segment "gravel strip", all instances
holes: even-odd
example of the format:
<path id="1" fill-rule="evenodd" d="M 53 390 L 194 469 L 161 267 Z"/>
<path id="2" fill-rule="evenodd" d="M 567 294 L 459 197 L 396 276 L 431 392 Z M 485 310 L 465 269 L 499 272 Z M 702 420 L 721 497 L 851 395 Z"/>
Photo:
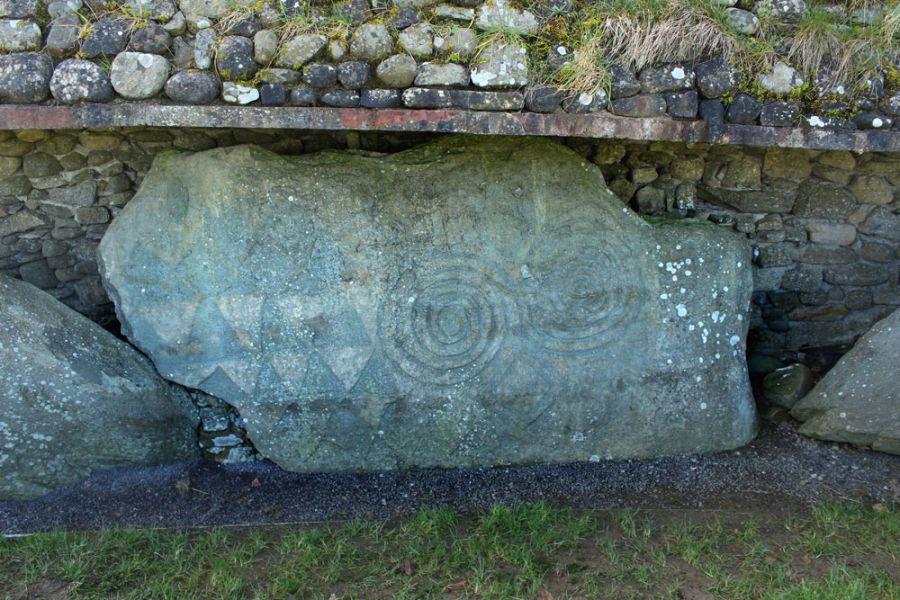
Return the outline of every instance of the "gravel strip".
<path id="1" fill-rule="evenodd" d="M 223 465 L 199 461 L 162 467 L 122 469 L 95 474 L 80 484 L 27 501 L 0 502 L 0 532 L 7 535 L 52 530 L 92 530 L 110 528 L 169 528 L 332 521 L 359 518 L 389 519 L 410 514 L 423 507 L 443 506 L 464 512 L 479 511 L 497 503 L 509 504 L 542 500 L 578 508 L 605 509 L 626 507 L 647 509 L 796 510 L 816 502 L 853 499 L 867 503 L 900 501 L 900 457 L 802 438 L 791 425 L 764 425 L 757 440 L 740 450 L 702 456 L 669 457 L 655 460 L 485 469 L 427 470 L 381 473 L 291 474 L 268 462 Z"/>

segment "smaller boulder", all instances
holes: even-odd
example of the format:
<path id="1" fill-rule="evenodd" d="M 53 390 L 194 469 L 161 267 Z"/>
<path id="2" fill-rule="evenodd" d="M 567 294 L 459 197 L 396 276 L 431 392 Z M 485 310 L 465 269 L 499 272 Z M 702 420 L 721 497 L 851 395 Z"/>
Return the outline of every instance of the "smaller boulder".
<path id="1" fill-rule="evenodd" d="M 354 33 L 351 40 L 350 49 L 351 55 L 362 60 L 377 61 L 384 59 L 393 52 L 394 41 L 389 31 L 385 25 L 377 23 L 362 24 Z"/>
<path id="2" fill-rule="evenodd" d="M 900 310 L 895 310 L 892 314 L 875 324 L 825 376 L 810 393 L 792 408 L 792 415 L 803 423 L 799 432 L 814 438 L 871 447 L 876 450 L 900 455 L 900 387 L 897 383 L 897 358 L 900 354 Z"/>
<path id="3" fill-rule="evenodd" d="M 778 368 L 766 375 L 762 383 L 762 393 L 769 402 L 790 410 L 794 405 L 812 389 L 813 383 L 812 373 L 809 368 L 799 362 L 783 367 Z"/>

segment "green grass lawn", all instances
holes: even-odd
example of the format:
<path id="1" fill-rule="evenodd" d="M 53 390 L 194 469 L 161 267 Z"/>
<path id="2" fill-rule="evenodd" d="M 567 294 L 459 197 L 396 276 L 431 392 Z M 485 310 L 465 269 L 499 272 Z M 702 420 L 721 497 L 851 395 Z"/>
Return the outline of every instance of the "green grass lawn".
<path id="1" fill-rule="evenodd" d="M 557 598 L 764 598 L 866 600 L 900 598 L 900 512 L 895 508 L 864 509 L 853 505 L 822 505 L 802 514 L 695 511 L 578 511 L 536 503 L 511 508 L 498 506 L 480 515 L 461 516 L 446 510 L 424 510 L 409 519 L 388 523 L 366 521 L 322 526 L 178 531 L 155 530 L 39 535 L 0 542 L 0 598 L 536 598 L 542 600 Z"/>

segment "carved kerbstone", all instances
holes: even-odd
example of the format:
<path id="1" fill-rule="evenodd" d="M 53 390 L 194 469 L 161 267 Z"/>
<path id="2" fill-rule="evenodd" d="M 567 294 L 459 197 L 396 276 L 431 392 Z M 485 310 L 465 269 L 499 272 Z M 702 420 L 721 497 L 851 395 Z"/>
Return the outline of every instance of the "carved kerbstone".
<path id="1" fill-rule="evenodd" d="M 100 248 L 101 270 L 128 336 L 151 356 L 164 377 L 221 397 L 238 408 L 258 449 L 284 468 L 301 471 L 483 465 L 629 458 L 733 448 L 752 439 L 756 422 L 743 355 L 751 281 L 747 240 L 708 223 L 643 221 L 609 192 L 599 169 L 565 147 L 546 140 L 450 137 L 392 156 L 374 156 L 342 151 L 287 158 L 250 146 L 158 157 L 137 195 L 108 230 Z"/>

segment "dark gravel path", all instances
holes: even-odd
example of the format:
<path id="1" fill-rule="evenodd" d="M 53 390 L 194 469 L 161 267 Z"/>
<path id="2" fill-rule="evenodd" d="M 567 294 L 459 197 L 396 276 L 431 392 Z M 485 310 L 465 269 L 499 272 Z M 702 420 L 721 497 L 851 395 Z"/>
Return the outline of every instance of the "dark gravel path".
<path id="1" fill-rule="evenodd" d="M 0 532 L 11 534 L 57 529 L 82 530 L 118 527 L 178 527 L 327 521 L 364 517 L 384 519 L 405 515 L 427 506 L 445 506 L 465 512 L 483 509 L 493 504 L 543 500 L 581 508 L 694 508 L 736 510 L 793 510 L 818 501 L 856 499 L 866 503 L 900 501 L 900 457 L 814 441 L 799 436 L 791 426 L 764 426 L 757 440 L 740 450 L 704 456 L 672 457 L 658 460 L 486 469 L 436 470 L 366 474 L 325 474 L 309 475 L 288 473 L 267 462 L 225 466 L 200 461 L 172 466 L 121 470 L 96 474 L 80 484 L 29 501 L 0 502 Z"/>

